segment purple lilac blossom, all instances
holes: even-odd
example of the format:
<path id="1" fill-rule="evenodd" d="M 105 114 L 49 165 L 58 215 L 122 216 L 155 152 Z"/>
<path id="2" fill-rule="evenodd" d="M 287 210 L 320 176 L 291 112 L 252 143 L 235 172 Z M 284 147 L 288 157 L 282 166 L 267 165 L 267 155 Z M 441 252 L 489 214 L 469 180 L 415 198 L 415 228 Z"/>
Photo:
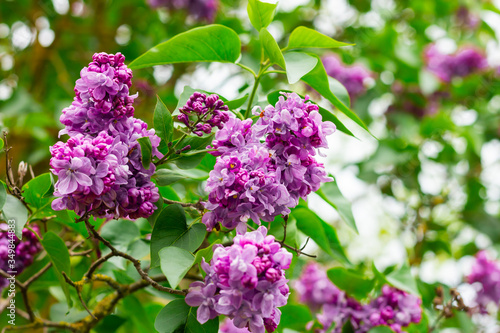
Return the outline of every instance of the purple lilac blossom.
<path id="1" fill-rule="evenodd" d="M 345 292 L 338 289 L 328 278 L 325 272 L 316 264 L 312 262 L 307 264 L 298 280 L 294 284 L 294 289 L 298 295 L 299 301 L 306 304 L 316 313 L 317 320 L 324 327 L 316 329 L 314 333 L 323 333 L 330 332 L 337 333 L 341 332 L 344 325 L 349 321 L 356 332 L 365 333 L 375 326 L 388 326 L 396 332 L 401 333 L 403 328 L 412 323 L 420 322 L 422 314 L 421 299 L 398 289 L 386 285 L 382 287 L 382 294 L 364 306 L 353 298 L 347 296 Z"/>
<path id="2" fill-rule="evenodd" d="M 14 235 L 12 243 L 11 240 L 7 224 L 3 223 L 0 226 L 0 269 L 6 272 L 12 271 L 16 271 L 18 276 L 27 267 L 32 264 L 35 255 L 41 251 L 42 247 L 37 238 L 31 231 L 26 228 L 23 229 L 22 234 L 22 240 L 20 240 Z M 8 285 L 8 281 L 5 277 L 0 277 L 0 291 Z M 14 245 L 15 253 L 9 253 L 9 245 Z M 33 224 L 31 227 L 35 232 L 39 232 L 38 226 Z M 9 265 L 9 260 L 13 260 L 14 264 L 14 268 Z M 13 257 L 9 257 L 10 254 Z"/>
<path id="3" fill-rule="evenodd" d="M 197 319 L 201 324 L 222 314 L 230 318 L 235 326 L 241 329 L 246 327 L 251 332 L 256 333 L 273 332 L 279 324 L 281 313 L 278 307 L 286 305 L 289 294 L 289 289 L 284 271 L 290 267 L 292 254 L 283 249 L 279 243 L 275 241 L 274 236 L 267 235 L 267 229 L 261 225 L 258 230 L 241 235 L 237 235 L 233 240 L 233 245 L 226 247 L 215 245 L 213 257 L 209 265 L 203 260 L 202 267 L 206 274 L 205 280 L 192 283 L 185 301 L 189 305 L 197 308 Z"/>
<path id="4" fill-rule="evenodd" d="M 424 50 L 424 57 L 426 64 L 426 68 L 444 82 L 450 82 L 455 77 L 465 77 L 473 73 L 483 70 L 488 66 L 486 58 L 480 51 L 472 47 L 463 47 L 453 54 L 444 54 L 440 52 L 435 44 L 431 44 Z"/>
<path id="5" fill-rule="evenodd" d="M 217 149 L 212 155 L 218 156 L 214 169 L 211 173 L 205 189 L 209 194 L 209 199 L 205 206 L 209 211 L 205 213 L 202 220 L 210 231 L 220 222 L 225 228 L 236 229 L 240 234 L 246 232 L 246 224 L 249 219 L 259 224 L 261 219 L 268 222 L 273 221 L 276 216 L 290 214 L 290 209 L 298 204 L 300 198 L 305 199 L 310 192 L 318 190 L 321 183 L 331 181 L 322 164 L 317 162 L 314 157 L 318 149 L 328 147 L 326 137 L 335 131 L 335 125 L 328 121 L 323 122 L 318 110 L 318 106 L 301 98 L 296 93 L 285 93 L 274 106 L 270 105 L 261 111 L 255 111 L 261 118 L 252 126 L 251 119 L 241 120 L 233 116 L 216 133 L 212 148 Z"/>
<path id="6" fill-rule="evenodd" d="M 479 308 L 482 313 L 487 313 L 487 307 L 491 304 L 500 305 L 500 263 L 489 258 L 486 251 L 481 251 L 476 254 L 476 259 L 471 272 L 467 277 L 467 281 L 471 284 L 477 286 L 477 295 L 475 300 Z"/>
<path id="7" fill-rule="evenodd" d="M 372 73 L 362 65 L 358 64 L 349 66 L 344 64 L 337 56 L 331 54 L 323 57 L 322 60 L 323 64 L 328 75 L 339 81 L 346 89 L 349 95 L 352 100 L 364 94 L 372 77 Z"/>
<path id="8" fill-rule="evenodd" d="M 412 323 L 419 323 L 422 317 L 421 299 L 414 295 L 405 292 L 396 288 L 385 285 L 382 288 L 382 294 L 367 305 L 363 307 L 362 313 L 358 318 L 360 322 L 357 332 L 367 332 L 372 328 L 378 326 L 387 326 L 397 333 L 402 333 L 402 328 L 406 327 Z"/>
<path id="9" fill-rule="evenodd" d="M 220 98 L 215 94 L 207 96 L 208 95 L 196 91 L 188 100 L 185 106 L 179 109 L 181 114 L 178 116 L 178 120 L 182 122 L 195 134 L 202 137 L 204 133 L 209 135 L 212 131 L 212 128 L 216 127 L 222 129 L 224 123 L 228 121 L 232 115 L 228 110 L 228 108 Z"/>
<path id="10" fill-rule="evenodd" d="M 226 318 L 219 328 L 219 333 L 250 333 L 250 332 L 247 327 L 241 328 L 236 327 L 231 319 L 227 318 Z"/>
<path id="11" fill-rule="evenodd" d="M 52 208 L 56 210 L 72 209 L 79 215 L 89 212 L 99 217 L 114 218 L 124 217 L 133 219 L 150 216 L 157 208 L 154 204 L 159 198 L 158 190 L 150 178 L 155 171 L 155 166 L 152 162 L 147 170 L 142 166 L 141 151 L 137 138 L 149 137 L 153 148 L 152 155 L 160 159 L 162 155 L 157 149 L 161 140 L 152 129 L 148 131 L 146 123 L 133 117 L 134 110 L 132 103 L 136 96 L 129 96 L 132 73 L 124 63 L 124 57 L 119 53 L 112 55 L 101 53 L 93 55 L 93 62 L 81 71 L 81 78 L 76 81 L 76 96 L 72 106 L 62 111 L 61 122 L 67 126 L 60 133 L 71 136 L 66 143 L 58 142 L 50 148 L 52 173 L 58 176 L 54 194 L 57 198 L 52 203 Z"/>
<path id="12" fill-rule="evenodd" d="M 213 22 L 215 18 L 219 5 L 219 0 L 148 0 L 148 5 L 154 9 L 164 7 L 169 9 L 178 10 L 185 9 L 197 20 L 204 20 L 208 22 Z"/>

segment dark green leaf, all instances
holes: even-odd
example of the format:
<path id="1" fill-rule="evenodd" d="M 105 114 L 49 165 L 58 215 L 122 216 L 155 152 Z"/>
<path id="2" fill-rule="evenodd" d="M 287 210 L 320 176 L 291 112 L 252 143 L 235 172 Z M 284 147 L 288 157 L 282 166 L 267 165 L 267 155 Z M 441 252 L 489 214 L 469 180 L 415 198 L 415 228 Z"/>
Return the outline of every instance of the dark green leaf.
<path id="1" fill-rule="evenodd" d="M 164 202 L 161 194 L 160 197 L 156 203 L 154 204 L 157 208 L 152 215 L 147 218 L 148 221 L 151 226 L 153 227 L 159 215 L 160 215 L 163 208 Z"/>
<path id="2" fill-rule="evenodd" d="M 202 325 L 196 320 L 196 308 L 189 307 L 185 302 L 184 299 L 178 299 L 170 302 L 159 312 L 155 322 L 155 328 L 158 332 L 163 333 L 217 333 L 219 326 L 219 319 L 218 317 L 209 321 Z"/>
<path id="3" fill-rule="evenodd" d="M 303 77 L 302 76 L 302 81 L 306 82 L 309 85 L 329 101 L 339 110 L 345 114 L 348 117 L 359 125 L 364 129 L 369 132 L 368 128 L 356 114 L 352 111 L 334 95 L 330 89 L 330 82 L 324 67 L 322 63 L 317 55 L 312 55 L 319 60 L 315 68 L 310 72 Z"/>
<path id="4" fill-rule="evenodd" d="M 95 332 L 100 333 L 109 333 L 114 332 L 122 325 L 128 320 L 124 318 L 113 314 L 103 318 L 99 323 L 94 329 Z"/>
<path id="5" fill-rule="evenodd" d="M 266 54 L 270 60 L 271 64 L 276 64 L 285 69 L 286 67 L 285 60 L 279 46 L 273 36 L 269 32 L 266 28 L 262 28 L 259 35 L 262 46 Z"/>
<path id="6" fill-rule="evenodd" d="M 317 243 L 319 247 L 332 256 L 343 261 L 348 261 L 339 243 L 334 229 L 323 221 L 313 212 L 307 208 L 303 207 L 292 210 L 292 216 L 297 220 L 297 228 Z"/>
<path id="7" fill-rule="evenodd" d="M 158 136 L 167 143 L 172 141 L 173 131 L 173 120 L 171 114 L 159 96 L 157 96 L 157 101 L 155 109 L 154 114 L 153 122 L 155 131 Z"/>
<path id="8" fill-rule="evenodd" d="M 151 266 L 154 267 L 160 265 L 158 253 L 161 249 L 169 246 L 173 246 L 181 248 L 190 252 L 193 252 L 200 246 L 204 239 L 206 234 L 206 228 L 204 224 L 198 223 L 188 226 L 186 223 L 186 219 L 184 211 L 180 205 L 170 205 L 165 207 L 156 222 L 151 237 Z"/>
<path id="9" fill-rule="evenodd" d="M 248 0 L 247 10 L 249 18 L 252 24 L 257 31 L 260 31 L 260 29 L 265 28 L 272 22 L 277 4 L 273 4 L 259 1 L 260 0 Z"/>
<path id="10" fill-rule="evenodd" d="M 152 160 L 152 145 L 149 137 L 142 137 L 137 140 L 139 143 L 141 148 L 142 164 L 143 166 L 146 170 L 150 168 Z"/>
<path id="11" fill-rule="evenodd" d="M 154 332 L 154 326 L 152 321 L 148 320 L 148 314 L 144 306 L 143 307 L 143 302 L 133 295 L 129 295 L 122 300 L 122 310 L 126 315 L 129 320 L 133 323 L 133 325 L 138 332 Z"/>
<path id="12" fill-rule="evenodd" d="M 345 223 L 350 227 L 357 233 L 359 233 L 354 218 L 352 211 L 350 202 L 343 196 L 339 189 L 336 181 L 323 184 L 320 189 L 316 193 L 336 210 Z"/>
<path id="13" fill-rule="evenodd" d="M 118 220 L 112 220 L 108 222 L 101 228 L 100 233 L 102 237 L 109 241 L 119 250 L 127 252 L 128 247 L 136 240 L 140 238 L 140 232 L 137 224 L 132 221 L 124 219 Z"/>
<path id="14" fill-rule="evenodd" d="M 386 280 L 395 287 L 406 291 L 413 294 L 418 295 L 420 294 L 415 280 L 412 275 L 409 265 L 405 262 L 399 269 L 392 272 L 386 276 Z"/>
<path id="15" fill-rule="evenodd" d="M 6 221 L 13 220 L 15 221 L 15 233 L 18 238 L 22 240 L 22 231 L 28 219 L 28 212 L 26 208 L 21 201 L 12 195 L 8 194 L 6 197 L 5 204 L 3 208 L 3 214 Z"/>
<path id="16" fill-rule="evenodd" d="M 303 305 L 298 305 L 288 304 L 280 308 L 282 314 L 281 316 L 280 327 L 293 329 L 298 331 L 303 330 L 307 323 L 312 320 L 311 310 L 307 306 Z"/>
<path id="17" fill-rule="evenodd" d="M 234 110 L 242 106 L 248 98 L 250 96 L 247 94 L 237 99 L 225 102 L 225 105 L 227 105 L 229 109 L 230 110 Z"/>
<path id="18" fill-rule="evenodd" d="M 394 331 L 388 327 L 386 326 L 378 326 L 369 330 L 368 333 L 394 333 Z"/>
<path id="19" fill-rule="evenodd" d="M 185 275 L 194 264 L 195 258 L 193 254 L 181 248 L 173 246 L 163 248 L 159 252 L 160 264 L 162 272 L 166 276 L 168 281 L 172 288 L 176 288 Z"/>
<path id="20" fill-rule="evenodd" d="M 355 297 L 358 299 L 362 299 L 366 297 L 368 293 L 372 290 L 375 284 L 374 280 L 365 278 L 362 274 L 342 267 L 335 267 L 327 271 L 327 274 L 330 280 L 339 288 L 345 291 L 350 295 Z"/>
<path id="21" fill-rule="evenodd" d="M 188 137 L 183 140 L 180 148 L 190 146 L 190 150 L 183 151 L 181 155 L 173 155 L 169 160 L 173 161 L 179 168 L 184 169 L 191 169 L 196 167 L 201 161 L 207 152 L 206 153 L 207 146 L 209 146 L 213 139 L 214 135 L 211 135 L 203 137 Z"/>
<path id="22" fill-rule="evenodd" d="M 66 282 L 63 276 L 63 271 L 66 275 L 70 276 L 71 270 L 70 255 L 67 247 L 64 242 L 61 238 L 51 231 L 48 231 L 44 236 L 41 243 L 52 263 L 58 279 L 67 301 L 69 309 L 72 305 L 72 301 L 70 297 L 69 286 Z"/>
<path id="23" fill-rule="evenodd" d="M 291 33 L 288 44 L 287 49 L 306 48 L 335 48 L 339 47 L 353 45 L 348 43 L 339 42 L 321 33 L 307 27 L 299 26 Z"/>
<path id="24" fill-rule="evenodd" d="M 284 54 L 284 58 L 286 66 L 286 71 L 289 84 L 293 84 L 297 82 L 305 75 L 315 68 L 318 61 L 318 59 L 309 55 L 305 53 L 299 52 L 292 52 Z"/>
<path id="25" fill-rule="evenodd" d="M 241 44 L 238 35 L 230 28 L 220 25 L 210 25 L 192 29 L 186 32 L 180 33 L 169 40 L 154 47 L 129 64 L 129 68 L 134 69 L 149 67 L 156 65 L 187 62 L 235 62 L 240 55 Z"/>
<path id="26" fill-rule="evenodd" d="M 153 176 L 159 186 L 167 186 L 180 180 L 186 179 L 199 180 L 204 180 L 208 178 L 208 173 L 204 171 L 195 169 L 191 170 L 176 170 L 176 171 L 168 169 L 159 169 Z"/>

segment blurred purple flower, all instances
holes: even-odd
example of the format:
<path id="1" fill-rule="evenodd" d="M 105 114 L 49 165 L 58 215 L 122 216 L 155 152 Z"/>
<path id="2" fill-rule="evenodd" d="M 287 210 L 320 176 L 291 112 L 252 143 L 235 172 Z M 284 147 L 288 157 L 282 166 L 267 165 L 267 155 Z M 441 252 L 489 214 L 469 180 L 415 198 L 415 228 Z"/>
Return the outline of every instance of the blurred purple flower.
<path id="1" fill-rule="evenodd" d="M 214 21 L 219 5 L 219 0 L 148 0 L 148 4 L 153 8 L 159 8 L 164 7 L 169 9 L 178 10 L 184 9 L 188 11 L 195 19 L 200 21 L 203 20 L 210 22 Z"/>
<path id="2" fill-rule="evenodd" d="M 478 305 L 481 312 L 486 313 L 487 306 L 490 304 L 500 305 L 500 263 L 489 258 L 486 251 L 481 251 L 476 254 L 476 259 L 471 272 L 467 277 L 467 280 L 470 284 L 477 285 L 477 295 L 475 300 Z"/>

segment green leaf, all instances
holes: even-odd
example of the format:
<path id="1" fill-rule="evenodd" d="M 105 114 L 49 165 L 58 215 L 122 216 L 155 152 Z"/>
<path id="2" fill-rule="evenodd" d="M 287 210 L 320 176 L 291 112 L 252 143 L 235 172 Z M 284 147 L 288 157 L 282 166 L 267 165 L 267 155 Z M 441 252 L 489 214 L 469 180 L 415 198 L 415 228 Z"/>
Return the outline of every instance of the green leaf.
<path id="1" fill-rule="evenodd" d="M 259 31 L 263 28 L 265 28 L 272 22 L 277 4 L 273 4 L 259 1 L 260 0 L 248 0 L 247 10 L 249 18 L 252 24 L 257 31 Z"/>
<path id="2" fill-rule="evenodd" d="M 153 227 L 159 215 L 160 215 L 163 208 L 164 202 L 161 194 L 160 192 L 160 197 L 157 202 L 154 203 L 154 204 L 157 208 L 152 215 L 147 218 L 148 221 L 151 226 Z"/>
<path id="3" fill-rule="evenodd" d="M 416 295 L 420 295 L 416 282 L 411 273 L 410 266 L 406 262 L 398 269 L 385 276 L 386 280 L 395 287 L 408 292 Z"/>
<path id="4" fill-rule="evenodd" d="M 141 149 L 142 163 L 143 167 L 147 170 L 150 168 L 152 160 L 152 145 L 149 137 L 144 137 L 137 139 L 140 145 Z"/>
<path id="5" fill-rule="evenodd" d="M 216 24 L 195 28 L 179 34 L 167 41 L 157 45 L 133 61 L 128 67 L 132 69 L 137 69 L 157 65 L 188 62 L 234 62 L 239 58 L 241 50 L 241 44 L 238 35 L 231 28 Z"/>
<path id="6" fill-rule="evenodd" d="M 306 48 L 334 48 L 346 46 L 353 45 L 337 41 L 331 38 L 312 29 L 302 26 L 298 26 L 290 35 L 288 44 L 287 49 Z"/>
<path id="7" fill-rule="evenodd" d="M 215 241 L 207 247 L 199 250 L 196 252 L 195 259 L 194 263 L 197 264 L 201 263 L 203 257 L 204 259 L 205 257 L 205 261 L 208 262 L 212 259 L 213 255 L 213 246 L 220 243 L 220 240 L 217 240 Z"/>
<path id="8" fill-rule="evenodd" d="M 335 233 L 333 227 L 329 228 L 327 223 L 323 221 L 313 212 L 307 208 L 303 207 L 293 209 L 292 215 L 297 221 L 297 228 L 317 243 L 320 248 L 321 248 L 330 255 L 342 261 L 348 261 Z"/>
<path id="9" fill-rule="evenodd" d="M 286 66 L 286 71 L 289 84 L 293 84 L 297 82 L 305 75 L 315 68 L 318 61 L 318 59 L 309 55 L 305 53 L 299 52 L 292 52 L 284 54 L 284 58 Z"/>
<path id="10" fill-rule="evenodd" d="M 242 106 L 248 98 L 250 96 L 247 94 L 237 99 L 225 102 L 225 105 L 227 105 L 229 109 L 230 110 L 234 110 Z"/>
<path id="11" fill-rule="evenodd" d="M 7 198 L 6 184 L 2 182 L 0 182 L 0 211 L 3 208 Z"/>
<path id="12" fill-rule="evenodd" d="M 368 333 L 394 333 L 394 331 L 388 327 L 386 326 L 378 326 L 369 330 Z"/>
<path id="13" fill-rule="evenodd" d="M 189 307 L 185 302 L 184 299 L 177 299 L 170 302 L 159 312 L 155 322 L 155 328 L 158 332 L 163 333 L 217 333 L 219 326 L 219 319 L 218 317 L 209 321 L 202 325 L 196 320 L 196 308 Z"/>
<path id="14" fill-rule="evenodd" d="M 280 308 L 281 312 L 282 312 L 281 316 L 280 327 L 286 328 L 290 328 L 292 329 L 302 331 L 306 324 L 312 320 L 311 310 L 307 306 L 303 305 L 298 305 L 288 304 Z"/>
<path id="15" fill-rule="evenodd" d="M 133 295 L 129 295 L 122 300 L 122 304 L 121 308 L 125 316 L 130 320 L 128 324 L 132 324 L 138 332 L 155 332 L 153 322 L 149 320 L 148 315 L 144 306 L 146 304 L 138 299 L 138 298 Z M 106 332 L 109 333 L 110 331 Z"/>
<path id="16" fill-rule="evenodd" d="M 269 32 L 266 28 L 262 28 L 259 35 L 262 46 L 267 56 L 269 57 L 271 64 L 276 64 L 285 69 L 286 67 L 285 60 L 279 46 L 273 36 Z"/>
<path id="17" fill-rule="evenodd" d="M 58 279 L 67 301 L 69 309 L 72 305 L 72 302 L 69 291 L 69 286 L 65 280 L 62 273 L 64 272 L 66 275 L 70 276 L 71 270 L 70 255 L 67 247 L 62 239 L 57 235 L 51 231 L 48 231 L 44 236 L 41 243 L 52 263 Z"/>
<path id="18" fill-rule="evenodd" d="M 346 291 L 350 295 L 355 297 L 358 299 L 362 299 L 366 297 L 369 292 L 374 288 L 375 282 L 373 279 L 368 279 L 358 272 L 341 267 L 335 267 L 327 271 L 328 278 L 340 289 Z"/>
<path id="19" fill-rule="evenodd" d="M 159 252 L 160 264 L 162 272 L 166 276 L 169 283 L 171 287 L 175 289 L 186 274 L 193 265 L 195 260 L 195 258 L 193 254 L 183 249 L 173 246 L 163 248 Z"/>
<path id="20" fill-rule="evenodd" d="M 193 252 L 200 246 L 204 239 L 206 234 L 206 228 L 204 224 L 200 223 L 193 224 L 188 227 L 184 211 L 180 205 L 169 205 L 163 209 L 155 224 L 151 237 L 151 268 L 160 265 L 158 252 L 162 249 L 169 246 L 173 246 L 181 248 L 190 252 Z"/>
<path id="21" fill-rule="evenodd" d="M 319 109 L 319 112 L 322 116 L 322 121 L 331 121 L 336 125 L 337 129 L 348 135 L 355 137 L 351 131 L 347 129 L 343 123 L 330 111 L 318 105 Z M 293 92 L 288 90 L 278 90 L 268 94 L 267 98 L 269 103 L 275 105 L 281 95 L 281 92 Z M 305 97 L 299 94 L 297 94 L 303 98 Z M 317 104 L 312 101 L 312 103 Z"/>
<path id="22" fill-rule="evenodd" d="M 318 59 L 318 63 L 314 69 L 303 77 L 302 76 L 302 80 L 309 85 L 329 101 L 339 110 L 345 114 L 348 117 L 359 125 L 364 129 L 369 132 L 368 128 L 356 114 L 352 111 L 333 94 L 330 88 L 330 81 L 324 67 L 322 63 L 317 55 L 311 55 Z"/>
<path id="23" fill-rule="evenodd" d="M 33 208 L 33 212 L 30 217 L 30 221 L 31 220 L 48 216 L 55 214 L 51 207 L 53 188 L 53 179 L 51 173 L 44 173 L 30 180 L 30 181 L 23 185 L 22 189 L 23 191 L 23 196 L 28 204 Z M 49 196 L 44 195 L 49 192 L 51 192 Z"/>
<path id="24" fill-rule="evenodd" d="M 167 143 L 172 142 L 173 130 L 173 121 L 172 116 L 168 109 L 158 95 L 157 97 L 157 101 L 154 113 L 153 121 L 155 132 L 159 137 Z"/>
<path id="25" fill-rule="evenodd" d="M 112 220 L 108 222 L 101 228 L 100 232 L 101 236 L 107 240 L 119 250 L 126 252 L 130 245 L 136 240 L 140 238 L 140 231 L 136 223 L 132 221 L 124 219 L 118 220 Z"/>
<path id="26" fill-rule="evenodd" d="M 21 201 L 12 195 L 8 194 L 6 197 L 5 204 L 3 208 L 3 214 L 6 221 L 13 220 L 15 221 L 15 233 L 18 238 L 22 240 L 22 231 L 28 219 L 28 212 L 26 208 Z"/>
<path id="27" fill-rule="evenodd" d="M 202 160 L 206 153 L 206 147 L 210 145 L 213 139 L 214 135 L 211 135 L 203 137 L 188 137 L 183 140 L 180 148 L 185 147 L 189 145 L 191 148 L 185 151 L 180 155 L 174 155 L 168 160 L 174 162 L 179 168 L 184 169 L 191 169 L 196 167 Z"/>
<path id="28" fill-rule="evenodd" d="M 208 173 L 204 171 L 195 169 L 191 170 L 176 170 L 176 171 L 169 169 L 159 169 L 153 176 L 153 180 L 154 178 L 159 186 L 167 186 L 180 180 L 186 179 L 199 180 L 206 180 L 208 177 Z"/>
<path id="29" fill-rule="evenodd" d="M 350 107 L 351 103 L 350 101 L 350 97 L 346 88 L 337 80 L 329 76 L 328 79 L 329 81 L 330 89 L 335 96 L 345 105 L 349 107 Z"/>
<path id="30" fill-rule="evenodd" d="M 328 182 L 322 185 L 320 189 L 316 193 L 324 200 L 334 208 L 339 214 L 343 221 L 357 233 L 359 233 L 354 218 L 352 211 L 350 202 L 343 196 L 338 186 L 336 181 Z"/>
<path id="31" fill-rule="evenodd" d="M 0 150 L 3 149 L 4 145 L 4 140 L 0 138 Z"/>

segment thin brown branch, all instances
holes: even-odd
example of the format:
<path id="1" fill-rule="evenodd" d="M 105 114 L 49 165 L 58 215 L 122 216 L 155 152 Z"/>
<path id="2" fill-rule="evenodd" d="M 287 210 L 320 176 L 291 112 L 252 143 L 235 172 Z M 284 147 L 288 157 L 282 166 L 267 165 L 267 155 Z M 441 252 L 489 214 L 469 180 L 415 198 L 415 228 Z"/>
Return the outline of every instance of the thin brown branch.
<path id="1" fill-rule="evenodd" d="M 195 203 L 187 203 L 171 200 L 164 198 L 164 203 L 169 204 L 177 204 L 185 208 L 190 207 L 194 208 L 201 212 L 203 212 L 205 208 L 204 207 L 201 200 Z"/>
<path id="2" fill-rule="evenodd" d="M 74 287 L 77 293 L 79 299 L 83 307 L 89 314 L 91 316 L 95 319 L 97 320 L 97 319 L 90 310 L 87 306 L 81 294 L 81 290 L 82 286 L 80 284 L 76 284 L 69 278 L 65 272 L 62 272 L 62 274 L 66 282 L 73 287 Z"/>

